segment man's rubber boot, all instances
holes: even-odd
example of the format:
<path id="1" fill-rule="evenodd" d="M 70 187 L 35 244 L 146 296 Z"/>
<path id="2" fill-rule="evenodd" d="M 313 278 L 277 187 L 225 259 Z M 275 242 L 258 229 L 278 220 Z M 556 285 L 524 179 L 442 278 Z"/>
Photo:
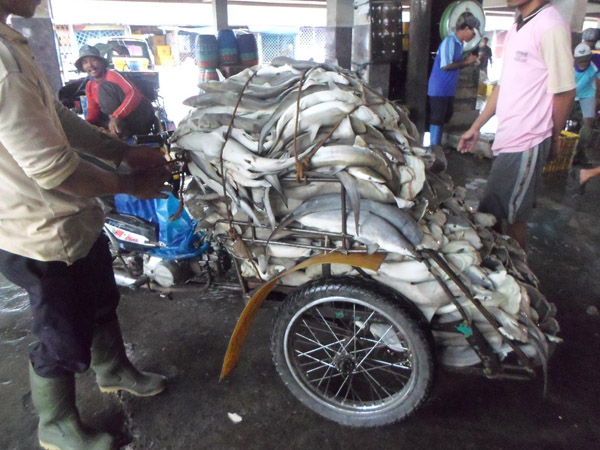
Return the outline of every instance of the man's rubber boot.
<path id="1" fill-rule="evenodd" d="M 166 386 L 166 377 L 160 375 L 137 370 L 129 360 L 126 354 L 118 320 L 95 327 L 91 351 L 92 355 L 91 366 L 95 373 L 97 382 L 102 392 L 115 392 L 123 390 L 137 396 L 153 396 L 163 391 Z"/>
<path id="2" fill-rule="evenodd" d="M 57 378 L 45 378 L 37 375 L 30 364 L 29 366 L 30 382 L 33 403 L 39 415 L 38 436 L 40 445 L 45 449 L 52 450 L 111 450 L 115 448 L 114 438 L 110 434 L 91 429 L 81 423 L 75 400 L 75 383 L 74 374 Z"/>
<path id="3" fill-rule="evenodd" d="M 430 147 L 433 147 L 435 145 L 441 145 L 442 136 L 443 132 L 443 126 L 437 125 L 430 125 L 429 132 L 430 130 Z"/>

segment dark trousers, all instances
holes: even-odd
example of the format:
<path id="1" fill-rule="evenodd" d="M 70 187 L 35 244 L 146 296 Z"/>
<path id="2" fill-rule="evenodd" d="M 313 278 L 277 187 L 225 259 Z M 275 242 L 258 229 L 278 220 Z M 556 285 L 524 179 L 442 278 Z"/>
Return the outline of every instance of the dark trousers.
<path id="1" fill-rule="evenodd" d="M 90 349 L 95 325 L 109 322 L 117 319 L 116 311 L 119 300 L 119 292 L 115 282 L 112 267 L 112 260 L 106 236 L 101 235 L 86 257 L 80 259 L 71 265 L 59 261 L 43 262 L 0 250 L 0 272 L 11 282 L 23 288 L 28 292 L 33 320 L 32 330 L 37 340 L 30 354 L 30 359 L 36 373 L 42 377 L 51 378 L 87 370 L 91 360 L 91 353 Z"/>
<path id="2" fill-rule="evenodd" d="M 154 110 L 150 101 L 145 98 L 139 104 L 136 109 L 123 119 L 126 127 L 126 134 L 131 135 L 144 135 L 150 133 L 155 120 Z M 111 114 L 122 104 L 125 99 L 125 95 L 123 91 L 117 84 L 109 82 L 104 82 L 100 84 L 98 92 L 98 99 L 101 111 L 108 117 Z M 106 127 L 108 122 L 107 118 Z"/>
<path id="3" fill-rule="evenodd" d="M 439 97 L 429 96 L 430 114 L 430 118 L 429 123 L 432 125 L 442 126 L 446 123 L 449 122 L 453 114 L 454 97 Z"/>

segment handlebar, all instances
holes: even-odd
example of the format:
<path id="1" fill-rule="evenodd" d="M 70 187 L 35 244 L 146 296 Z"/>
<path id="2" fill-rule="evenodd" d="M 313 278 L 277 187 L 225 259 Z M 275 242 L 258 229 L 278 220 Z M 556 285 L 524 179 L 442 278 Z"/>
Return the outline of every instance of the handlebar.
<path id="1" fill-rule="evenodd" d="M 156 144 L 163 145 L 167 143 L 170 136 L 173 132 L 161 132 L 163 133 L 148 135 L 134 135 L 133 138 L 134 143 L 138 145 L 143 145 Z"/>

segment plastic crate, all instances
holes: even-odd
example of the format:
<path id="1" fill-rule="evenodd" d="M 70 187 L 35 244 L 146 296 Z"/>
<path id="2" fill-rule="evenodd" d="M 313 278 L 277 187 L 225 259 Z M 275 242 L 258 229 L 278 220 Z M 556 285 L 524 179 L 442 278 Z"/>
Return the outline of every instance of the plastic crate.
<path id="1" fill-rule="evenodd" d="M 558 148 L 556 153 L 550 155 L 546 164 L 543 169 L 543 173 L 553 173 L 562 172 L 568 170 L 572 163 L 576 151 L 579 135 L 575 133 L 564 131 L 562 131 L 559 140 Z"/>

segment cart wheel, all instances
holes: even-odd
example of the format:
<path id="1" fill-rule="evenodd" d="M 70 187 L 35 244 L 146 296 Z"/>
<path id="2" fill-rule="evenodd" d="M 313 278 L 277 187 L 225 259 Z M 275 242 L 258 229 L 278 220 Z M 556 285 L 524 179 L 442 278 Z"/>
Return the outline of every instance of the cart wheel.
<path id="1" fill-rule="evenodd" d="M 311 409 L 326 418 L 345 425 L 360 427 L 377 426 L 402 420 L 416 410 L 426 399 L 433 384 L 434 372 L 434 359 L 431 333 L 414 310 L 414 305 L 378 283 L 354 277 L 331 277 L 310 282 L 288 296 L 275 318 L 271 341 L 271 348 L 276 369 L 293 395 Z"/>

